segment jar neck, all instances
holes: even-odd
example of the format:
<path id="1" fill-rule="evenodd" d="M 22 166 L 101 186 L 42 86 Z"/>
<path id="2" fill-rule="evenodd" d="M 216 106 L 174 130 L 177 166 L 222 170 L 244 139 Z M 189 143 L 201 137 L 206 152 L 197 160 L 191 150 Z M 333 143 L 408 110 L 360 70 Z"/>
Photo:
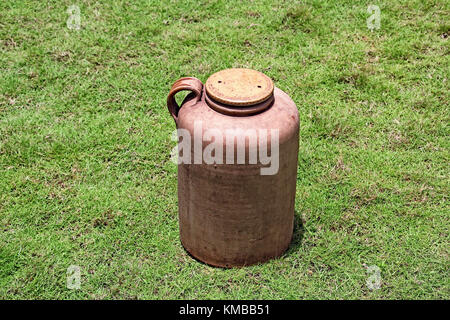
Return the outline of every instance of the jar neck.
<path id="1" fill-rule="evenodd" d="M 248 116 L 257 114 L 262 112 L 269 108 L 273 105 L 274 99 L 273 93 L 264 101 L 253 105 L 243 106 L 237 106 L 229 105 L 216 101 L 209 96 L 204 88 L 203 92 L 205 99 L 205 101 L 209 107 L 218 112 L 226 115 L 237 116 Z"/>

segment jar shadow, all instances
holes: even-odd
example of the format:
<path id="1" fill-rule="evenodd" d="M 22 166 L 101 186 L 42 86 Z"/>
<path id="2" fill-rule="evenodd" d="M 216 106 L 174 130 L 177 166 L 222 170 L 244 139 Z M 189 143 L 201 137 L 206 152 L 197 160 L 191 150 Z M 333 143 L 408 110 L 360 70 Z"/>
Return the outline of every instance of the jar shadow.
<path id="1" fill-rule="evenodd" d="M 296 252 L 300 247 L 304 236 L 305 230 L 302 220 L 301 215 L 297 210 L 295 210 L 294 219 L 294 227 L 292 239 L 290 244 L 288 248 L 283 255 L 284 256 L 288 256 Z"/>

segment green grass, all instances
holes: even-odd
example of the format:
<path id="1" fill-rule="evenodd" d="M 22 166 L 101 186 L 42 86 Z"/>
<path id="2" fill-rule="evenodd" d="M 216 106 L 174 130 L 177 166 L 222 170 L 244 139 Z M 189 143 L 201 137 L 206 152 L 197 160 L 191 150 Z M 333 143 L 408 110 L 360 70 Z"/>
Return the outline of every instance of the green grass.
<path id="1" fill-rule="evenodd" d="M 449 224 L 449 36 L 450 4 L 444 0 L 416 1 L 280 1 L 264 0 L 242 1 L 67 1 L 0 1 L 0 299 L 44 299 L 218 299 L 450 299 Z M 195 76 L 205 81 L 210 74 L 228 67 L 247 67 L 263 71 L 294 99 L 299 109 L 301 125 L 296 204 L 296 224 L 294 240 L 285 256 L 258 266 L 227 270 L 207 266 L 190 258 L 181 246 L 178 235 L 176 166 L 169 160 L 174 143 L 169 137 L 175 127 L 165 102 L 171 84 L 181 76 Z M 378 4 L 381 10 L 381 28 L 372 32 L 366 26 L 368 4 Z M 81 290 L 66 289 L 66 269 L 71 265 L 81 266 Z M 81 8 L 81 30 L 67 29 L 67 7 L 75 3 Z M 381 289 L 370 291 L 366 285 L 370 265 L 381 269 Z"/>

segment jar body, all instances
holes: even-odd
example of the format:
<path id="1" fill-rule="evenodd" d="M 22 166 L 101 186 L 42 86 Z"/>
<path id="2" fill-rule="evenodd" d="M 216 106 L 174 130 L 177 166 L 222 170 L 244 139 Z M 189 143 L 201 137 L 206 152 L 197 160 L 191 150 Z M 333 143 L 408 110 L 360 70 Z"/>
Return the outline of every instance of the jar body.
<path id="1" fill-rule="evenodd" d="M 182 139 L 190 139 L 190 147 L 182 152 L 190 152 L 190 162 L 178 164 L 178 189 L 180 236 L 184 248 L 194 257 L 208 264 L 221 267 L 232 267 L 256 264 L 281 255 L 289 246 L 293 234 L 294 212 L 297 172 L 299 129 L 299 120 L 297 108 L 288 95 L 276 87 L 273 92 L 273 104 L 266 110 L 255 115 L 236 117 L 214 111 L 205 100 L 206 93 L 204 88 L 198 101 L 189 101 L 180 108 L 177 117 L 177 128 L 188 134 Z M 213 142 L 221 142 L 223 152 L 207 152 Z M 271 155 L 271 161 L 262 163 L 261 146 L 267 146 L 266 155 Z M 245 160 L 239 159 L 239 140 L 244 148 Z M 256 162 L 250 158 L 256 154 L 258 158 Z M 215 155 L 212 162 L 207 155 Z M 217 134 L 211 138 L 211 132 Z M 230 140 L 230 131 L 234 134 Z M 200 159 L 199 150 L 202 154 Z"/>

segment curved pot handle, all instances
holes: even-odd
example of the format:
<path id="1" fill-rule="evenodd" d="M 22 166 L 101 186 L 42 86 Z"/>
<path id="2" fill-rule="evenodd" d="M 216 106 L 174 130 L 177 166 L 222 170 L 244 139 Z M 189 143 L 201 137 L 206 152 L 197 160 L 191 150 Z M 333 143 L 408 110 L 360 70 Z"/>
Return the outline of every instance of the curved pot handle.
<path id="1" fill-rule="evenodd" d="M 194 77 L 185 77 L 181 78 L 174 83 L 171 89 L 167 98 L 167 106 L 170 113 L 174 119 L 177 124 L 178 115 L 180 108 L 177 103 L 175 99 L 175 94 L 180 91 L 187 90 L 191 92 L 185 99 L 182 105 L 188 101 L 193 101 L 193 105 L 200 100 L 203 87 L 202 82 L 198 79 Z"/>

